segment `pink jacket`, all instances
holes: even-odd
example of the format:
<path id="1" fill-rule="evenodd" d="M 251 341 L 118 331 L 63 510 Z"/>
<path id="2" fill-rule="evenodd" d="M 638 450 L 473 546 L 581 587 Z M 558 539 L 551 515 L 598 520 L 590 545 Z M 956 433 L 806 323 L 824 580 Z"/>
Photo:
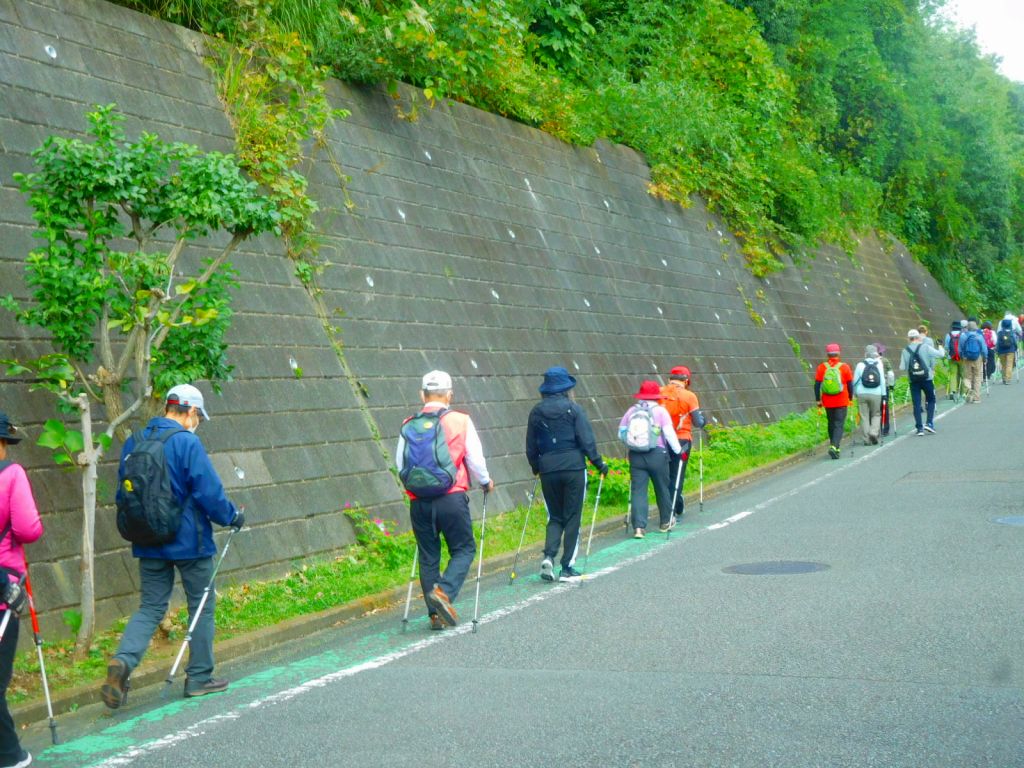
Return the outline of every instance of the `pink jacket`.
<path id="1" fill-rule="evenodd" d="M 38 540 L 44 531 L 27 476 L 23 467 L 17 464 L 12 464 L 0 472 L 0 532 L 4 531 L 10 523 L 10 529 L 0 542 L 0 566 L 13 570 L 20 574 L 25 572 L 27 567 L 22 545 Z"/>

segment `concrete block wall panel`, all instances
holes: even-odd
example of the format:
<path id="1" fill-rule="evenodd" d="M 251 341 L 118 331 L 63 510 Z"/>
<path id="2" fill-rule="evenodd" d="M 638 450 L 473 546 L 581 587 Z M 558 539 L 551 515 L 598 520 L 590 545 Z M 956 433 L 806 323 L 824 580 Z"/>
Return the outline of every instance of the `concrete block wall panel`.
<path id="1" fill-rule="evenodd" d="M 403 500 L 389 466 L 400 423 L 418 405 L 418 377 L 431 368 L 445 368 L 456 378 L 456 401 L 476 419 L 499 490 L 493 509 L 519 504 L 532 483 L 523 454 L 524 425 L 544 368 L 560 363 L 580 378 L 576 394 L 591 416 L 604 452 L 623 455 L 615 437 L 619 419 L 643 378 L 664 379 L 673 364 L 689 364 L 704 405 L 719 422 L 771 421 L 811 403 L 811 383 L 792 345 L 813 365 L 828 341 L 839 341 L 854 360 L 870 340 L 898 348 L 906 329 L 924 318 L 943 331 L 959 311 L 901 247 L 865 237 L 853 259 L 831 247 L 796 256 L 785 271 L 760 280 L 749 274 L 735 237 L 697 198 L 685 209 L 648 194 L 649 171 L 642 156 L 621 146 L 572 147 L 536 130 L 456 103 L 421 110 L 415 123 L 396 117 L 395 102 L 379 90 L 330 83 L 329 98 L 352 114 L 328 130 L 329 152 L 318 150 L 307 167 L 323 239 L 319 302 L 341 334 L 344 366 L 323 327 L 316 303 L 293 275 L 280 243 L 269 237 L 245 244 L 235 260 L 241 279 L 230 338 L 234 377 L 211 402 L 213 420 L 203 428 L 203 439 L 233 499 L 248 505 L 253 527 L 226 562 L 228 580 L 274 576 L 303 556 L 329 556 L 353 540 L 343 506 L 353 502 L 406 524 Z M 32 243 L 31 217 L 10 176 L 31 169 L 29 154 L 48 134 L 80 135 L 91 104 L 118 102 L 130 137 L 144 130 L 210 150 L 231 151 L 232 132 L 201 54 L 202 37 L 98 0 L 0 0 L 0 292 L 26 298 L 21 265 Z M 30 550 L 48 632 L 77 600 L 79 519 L 77 477 L 56 471 L 44 451 L 23 443 L 18 452 L 34 483 L 49 534 Z M 136 566 L 104 507 L 97 525 L 99 612 L 104 620 L 135 608 Z M 54 413 L 50 400 L 19 382 L 0 382 L 0 405 L 33 430 Z M 45 338 L 0 314 L 2 355 L 30 356 L 46 351 Z M 103 472 L 102 498 L 109 504 L 114 472 L 109 462 Z M 303 368 L 302 379 L 291 372 L 291 357 Z"/>

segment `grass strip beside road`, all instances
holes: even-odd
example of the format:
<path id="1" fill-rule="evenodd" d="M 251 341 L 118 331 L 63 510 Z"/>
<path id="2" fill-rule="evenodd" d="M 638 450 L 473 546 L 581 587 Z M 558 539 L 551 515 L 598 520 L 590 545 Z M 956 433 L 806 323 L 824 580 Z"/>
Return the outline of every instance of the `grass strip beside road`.
<path id="1" fill-rule="evenodd" d="M 407 582 L 415 546 L 411 532 L 398 533 L 394 522 L 370 517 L 355 505 L 345 509 L 356 530 L 356 543 L 333 559 L 302 563 L 278 580 L 248 582 L 219 587 L 216 609 L 217 640 L 225 640 L 300 616 L 313 614 L 385 591 Z M 710 425 L 703 447 L 704 484 L 720 483 L 781 459 L 810 451 L 822 444 L 825 432 L 824 419 L 816 407 L 769 424 L 739 425 Z M 44 651 L 48 679 L 53 693 L 101 680 L 127 621 L 123 618 L 98 636 L 85 659 L 73 659 L 73 639 L 45 642 Z M 488 516 L 485 555 L 489 557 L 515 552 L 527 521 L 524 549 L 534 549 L 543 541 L 547 516 L 540 500 L 529 513 L 526 502 L 505 514 Z M 628 462 L 623 459 L 609 459 L 611 470 L 603 484 L 597 520 L 625 515 L 629 484 Z M 8 691 L 8 702 L 14 704 L 42 697 L 41 680 L 35 649 L 20 652 L 15 661 L 14 677 Z M 173 656 L 182 642 L 187 624 L 187 612 L 182 606 L 155 636 L 146 661 Z M 699 441 L 694 441 L 684 489 L 689 495 L 698 492 L 700 457 Z M 598 485 L 596 472 L 591 471 L 583 517 L 584 536 L 592 515 Z M 902 404 L 906 398 L 906 379 L 899 380 L 894 390 L 894 403 Z M 937 383 L 944 385 L 949 376 L 944 367 L 937 374 Z M 846 431 L 852 430 L 854 421 L 851 409 Z M 533 568 L 535 564 L 521 562 L 520 569 Z M 474 492 L 471 503 L 479 505 L 479 495 Z"/>

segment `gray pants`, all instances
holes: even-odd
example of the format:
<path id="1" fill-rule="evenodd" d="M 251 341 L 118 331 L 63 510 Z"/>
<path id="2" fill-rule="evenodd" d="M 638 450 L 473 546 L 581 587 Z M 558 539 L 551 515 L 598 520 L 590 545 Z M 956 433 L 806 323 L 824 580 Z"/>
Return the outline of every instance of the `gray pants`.
<path id="1" fill-rule="evenodd" d="M 878 442 L 881 430 L 881 408 L 882 396 L 878 394 L 869 394 L 861 393 L 857 397 L 863 440 L 865 444 Z"/>
<path id="2" fill-rule="evenodd" d="M 174 583 L 174 569 L 178 568 L 186 596 L 190 622 L 213 573 L 213 558 L 174 561 L 140 558 L 141 605 L 127 625 L 115 656 L 125 662 L 130 672 L 139 664 L 158 625 L 166 613 Z M 194 682 L 208 682 L 211 678 L 214 666 L 213 650 L 215 591 L 211 589 L 189 645 L 189 657 L 186 669 L 187 677 Z"/>
<path id="3" fill-rule="evenodd" d="M 668 525 L 672 512 L 672 492 L 669 486 L 669 461 L 666 449 L 656 449 L 649 452 L 629 451 L 629 458 L 631 478 L 631 527 L 647 529 L 649 512 L 648 491 L 649 483 L 653 485 L 661 524 Z"/>

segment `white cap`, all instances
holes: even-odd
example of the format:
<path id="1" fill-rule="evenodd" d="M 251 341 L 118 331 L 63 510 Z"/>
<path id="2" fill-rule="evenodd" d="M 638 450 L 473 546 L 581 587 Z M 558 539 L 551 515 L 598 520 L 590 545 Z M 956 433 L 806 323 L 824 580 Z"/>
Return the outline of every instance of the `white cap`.
<path id="1" fill-rule="evenodd" d="M 173 387 L 169 390 L 166 396 L 166 403 L 170 405 L 179 405 L 185 407 L 196 407 L 206 420 L 210 418 L 204 407 L 204 399 L 202 394 L 199 389 L 190 384 L 181 384 Z"/>
<path id="2" fill-rule="evenodd" d="M 907 333 L 907 337 L 910 339 L 918 338 L 920 335 L 919 331 L 915 328 L 911 328 Z"/>
<path id="3" fill-rule="evenodd" d="M 452 380 L 449 374 L 443 371 L 438 370 L 434 370 L 425 375 L 422 380 L 422 390 L 428 392 L 435 392 L 450 391 L 452 388 Z"/>

